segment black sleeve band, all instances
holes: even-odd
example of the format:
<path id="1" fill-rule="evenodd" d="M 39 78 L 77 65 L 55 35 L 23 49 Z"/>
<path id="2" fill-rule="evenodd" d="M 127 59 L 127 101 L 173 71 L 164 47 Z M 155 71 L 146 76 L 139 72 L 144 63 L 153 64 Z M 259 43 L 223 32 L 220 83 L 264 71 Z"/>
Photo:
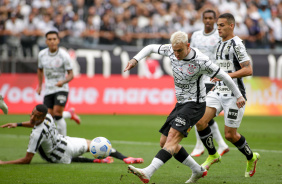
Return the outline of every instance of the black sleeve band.
<path id="1" fill-rule="evenodd" d="M 213 78 L 217 75 L 220 70 L 220 67 L 217 71 L 211 78 Z"/>
<path id="2" fill-rule="evenodd" d="M 22 122 L 18 122 L 20 123 L 17 123 L 17 126 L 22 126 Z"/>

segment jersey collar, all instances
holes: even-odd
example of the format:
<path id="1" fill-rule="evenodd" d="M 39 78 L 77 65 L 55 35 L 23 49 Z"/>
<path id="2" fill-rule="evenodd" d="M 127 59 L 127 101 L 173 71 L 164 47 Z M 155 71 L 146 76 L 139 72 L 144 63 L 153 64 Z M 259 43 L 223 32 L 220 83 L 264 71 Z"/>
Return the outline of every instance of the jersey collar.
<path id="1" fill-rule="evenodd" d="M 205 33 L 205 30 L 203 30 L 203 34 L 204 36 L 208 36 L 214 34 L 214 33 L 216 30 L 217 29 L 213 29 L 213 31 L 209 33 Z"/>
<path id="2" fill-rule="evenodd" d="M 59 47 L 56 52 L 53 53 L 52 54 L 48 48 L 48 55 L 53 56 L 57 55 L 58 51 L 59 53 Z"/>
<path id="3" fill-rule="evenodd" d="M 186 57 L 187 58 L 182 59 L 185 61 L 189 61 L 195 59 L 196 53 L 196 52 L 192 47 L 189 53 Z"/>

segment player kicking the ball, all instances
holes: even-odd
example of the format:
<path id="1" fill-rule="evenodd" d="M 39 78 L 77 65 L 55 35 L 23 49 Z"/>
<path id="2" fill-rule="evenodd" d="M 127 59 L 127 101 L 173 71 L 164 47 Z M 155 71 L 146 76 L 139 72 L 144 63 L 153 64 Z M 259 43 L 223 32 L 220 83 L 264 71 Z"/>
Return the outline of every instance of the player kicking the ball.
<path id="1" fill-rule="evenodd" d="M 234 103 L 240 108 L 245 105 L 245 100 L 235 83 L 228 74 L 223 71 L 205 55 L 195 48 L 192 48 L 188 42 L 188 35 L 183 32 L 179 31 L 172 34 L 170 40 L 172 44 L 160 45 L 149 45 L 145 47 L 135 56 L 128 63 L 124 71 L 127 71 L 133 68 L 142 59 L 152 53 L 157 53 L 161 55 L 169 57 L 171 64 L 173 73 L 177 103 L 160 130 L 161 135 L 160 142 L 162 149 L 157 153 L 148 167 L 140 169 L 130 165 L 127 169 L 140 178 L 143 183 L 148 183 L 155 172 L 163 165 L 174 156 L 175 159 L 181 163 L 189 167 L 192 171 L 192 176 L 185 183 L 194 183 L 199 179 L 207 175 L 207 170 L 196 162 L 187 152 L 184 147 L 179 144 L 183 138 L 187 137 L 190 130 L 201 118 L 204 114 L 206 106 L 205 98 L 206 98 L 205 86 L 204 84 L 203 75 L 207 75 L 212 78 L 217 77 L 224 81 L 234 94 L 237 100 Z"/>
<path id="2" fill-rule="evenodd" d="M 26 156 L 17 160 L 7 161 L 1 161 L 0 159 L 0 164 L 29 164 L 32 160 L 35 153 L 38 152 L 43 159 L 51 163 L 60 163 L 69 164 L 72 162 L 111 163 L 113 162 L 113 157 L 124 161 L 126 164 L 143 163 L 143 159 L 141 158 L 126 157 L 115 149 L 112 149 L 110 156 L 104 159 L 93 159 L 82 157 L 81 156 L 84 152 L 89 152 L 89 146 L 91 141 L 83 138 L 78 138 L 74 137 L 64 136 L 58 133 L 56 126 L 52 117 L 48 112 L 48 109 L 45 105 L 41 104 L 35 107 L 32 112 L 30 116 L 30 121 L 25 122 L 21 123 L 11 123 L 5 124 L 0 127 L 5 128 L 14 128 L 20 126 L 33 128 L 31 133 L 27 151 Z"/>

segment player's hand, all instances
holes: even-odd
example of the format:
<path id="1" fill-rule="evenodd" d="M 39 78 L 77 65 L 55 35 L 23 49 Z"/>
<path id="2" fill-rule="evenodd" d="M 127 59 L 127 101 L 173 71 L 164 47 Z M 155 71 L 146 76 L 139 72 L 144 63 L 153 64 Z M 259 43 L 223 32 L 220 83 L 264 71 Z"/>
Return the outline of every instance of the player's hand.
<path id="1" fill-rule="evenodd" d="M 0 127 L 5 128 L 7 127 L 8 128 L 16 128 L 17 127 L 17 123 L 9 123 L 5 124 Z"/>
<path id="2" fill-rule="evenodd" d="M 36 89 L 36 92 L 39 96 L 40 94 L 42 89 L 43 88 L 39 87 Z"/>
<path id="3" fill-rule="evenodd" d="M 55 85 L 58 87 L 62 87 L 64 83 L 61 81 L 57 81 L 59 82 Z"/>
<path id="4" fill-rule="evenodd" d="M 212 82 L 214 82 L 221 81 L 221 80 L 215 77 L 209 80 Z"/>
<path id="5" fill-rule="evenodd" d="M 236 104 L 238 108 L 240 108 L 244 107 L 245 103 L 245 98 L 242 96 L 238 98 Z"/>
<path id="6" fill-rule="evenodd" d="M 124 71 L 125 72 L 133 68 L 137 65 L 138 62 L 134 59 L 131 59 L 128 63 Z"/>

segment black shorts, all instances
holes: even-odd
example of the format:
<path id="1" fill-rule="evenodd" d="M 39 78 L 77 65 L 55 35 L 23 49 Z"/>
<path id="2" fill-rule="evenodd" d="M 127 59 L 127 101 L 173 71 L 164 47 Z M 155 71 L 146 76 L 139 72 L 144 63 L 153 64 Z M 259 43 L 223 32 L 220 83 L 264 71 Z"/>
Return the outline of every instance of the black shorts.
<path id="1" fill-rule="evenodd" d="M 207 83 L 205 84 L 206 90 L 206 95 L 210 90 L 211 92 L 211 90 L 215 85 L 211 83 Z"/>
<path id="2" fill-rule="evenodd" d="M 205 112 L 206 104 L 206 102 L 201 103 L 191 102 L 186 102 L 188 103 L 181 104 L 177 103 L 175 107 L 167 118 L 167 120 L 159 131 L 161 133 L 166 136 L 168 136 L 168 133 L 171 127 L 177 130 L 183 134 L 185 138 L 186 137 L 193 126 L 201 119 Z"/>
<path id="3" fill-rule="evenodd" d="M 68 96 L 68 92 L 58 92 L 56 93 L 44 96 L 44 100 L 43 102 L 48 108 L 53 109 L 54 105 L 57 105 L 65 107 L 65 106 L 67 102 Z"/>

